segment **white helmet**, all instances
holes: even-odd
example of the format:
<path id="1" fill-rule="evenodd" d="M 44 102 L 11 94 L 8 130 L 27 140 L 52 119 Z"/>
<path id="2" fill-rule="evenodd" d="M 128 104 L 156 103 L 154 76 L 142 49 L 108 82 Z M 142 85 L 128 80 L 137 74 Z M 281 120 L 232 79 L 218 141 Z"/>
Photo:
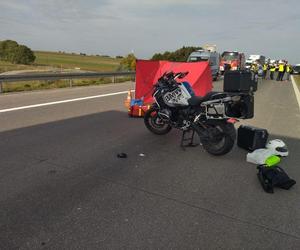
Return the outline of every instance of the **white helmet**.
<path id="1" fill-rule="evenodd" d="M 286 145 L 283 141 L 279 139 L 274 139 L 276 140 L 272 140 L 267 143 L 266 148 L 272 150 L 274 155 L 283 156 L 288 156 L 288 150 Z"/>

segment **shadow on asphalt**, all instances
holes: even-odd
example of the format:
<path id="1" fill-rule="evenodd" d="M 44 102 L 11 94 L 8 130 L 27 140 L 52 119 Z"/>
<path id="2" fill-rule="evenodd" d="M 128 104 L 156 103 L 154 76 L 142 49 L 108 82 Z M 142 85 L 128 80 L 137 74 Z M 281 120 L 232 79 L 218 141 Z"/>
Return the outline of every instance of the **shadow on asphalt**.
<path id="1" fill-rule="evenodd" d="M 215 220 L 222 220 L 224 224 L 238 223 L 237 228 L 246 226 L 250 230 L 268 232 L 264 234 L 284 237 L 294 240 L 300 240 L 299 220 L 293 218 L 299 218 L 299 184 L 289 191 L 276 190 L 274 195 L 265 194 L 257 181 L 255 165 L 246 163 L 246 151 L 236 147 L 229 154 L 219 157 L 210 156 L 200 146 L 183 151 L 179 146 L 181 133 L 175 130 L 164 136 L 156 136 L 147 131 L 143 124 L 143 120 L 138 118 L 129 118 L 125 112 L 110 111 L 0 133 L 0 147 L 2 155 L 0 162 L 0 216 L 1 222 L 0 249 L 9 249 L 27 246 L 36 247 L 45 241 L 51 248 L 64 243 L 63 232 L 76 235 L 72 228 L 75 222 L 80 224 L 97 220 L 93 211 L 97 210 L 96 214 L 102 218 L 98 230 L 114 230 L 113 236 L 118 233 L 118 224 L 124 230 L 128 241 L 134 242 L 135 233 L 143 231 L 142 241 L 147 239 L 147 229 L 140 219 L 148 216 L 159 219 L 151 230 L 160 230 L 160 220 L 166 220 L 179 228 L 183 220 L 191 223 L 192 218 L 185 218 L 190 208 L 207 217 L 213 216 Z M 286 142 L 290 151 L 290 156 L 282 160 L 282 165 L 293 179 L 298 180 L 300 175 L 299 161 L 300 139 L 271 135 L 270 138 L 279 138 Z M 159 207 L 153 209 L 151 199 L 158 199 L 160 204 L 170 204 L 163 211 L 171 214 L 171 218 L 161 217 Z M 135 232 L 123 225 L 118 218 L 125 217 L 133 220 Z M 172 211 L 178 206 L 185 210 L 179 220 L 172 217 Z M 165 242 L 177 240 L 175 236 L 167 233 L 161 241 Z M 129 154 L 127 159 L 116 158 L 121 151 Z M 124 244 L 123 239 L 113 238 L 115 244 Z M 81 217 L 80 208 L 86 209 L 86 217 Z M 208 227 L 208 234 L 213 235 L 216 229 Z M 184 236 L 188 231 L 188 226 L 181 232 Z M 138 211 L 139 215 L 134 222 L 135 212 L 131 211 Z M 111 247 L 110 241 L 102 246 Z M 197 234 L 193 236 L 196 243 Z M 146 154 L 141 158 L 140 153 Z M 158 244 L 151 246 L 163 246 Z"/>

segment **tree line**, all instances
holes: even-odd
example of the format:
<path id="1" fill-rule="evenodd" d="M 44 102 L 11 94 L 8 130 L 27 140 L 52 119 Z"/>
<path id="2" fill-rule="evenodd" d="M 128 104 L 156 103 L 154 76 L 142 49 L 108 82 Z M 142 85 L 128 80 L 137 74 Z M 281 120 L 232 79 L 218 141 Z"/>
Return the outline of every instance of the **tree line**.
<path id="1" fill-rule="evenodd" d="M 198 50 L 203 49 L 200 47 L 186 46 L 188 47 L 183 46 L 182 48 L 178 49 L 175 51 L 174 52 L 166 51 L 163 53 L 157 53 L 153 55 L 151 59 L 154 60 L 163 60 L 179 62 L 186 62 L 190 54 L 195 51 Z"/>
<path id="2" fill-rule="evenodd" d="M 16 41 L 10 40 L 6 40 L 4 41 L 0 41 L 0 60 L 10 62 L 14 64 L 29 64 L 33 63 L 36 57 L 31 49 L 24 45 L 19 45 Z"/>
<path id="3" fill-rule="evenodd" d="M 178 62 L 186 62 L 190 54 L 195 51 L 202 49 L 202 47 L 187 46 L 183 46 L 183 47 L 172 52 L 168 51 L 166 51 L 163 53 L 156 53 L 152 56 L 151 60 L 156 60 L 154 61 L 163 60 Z M 120 62 L 119 70 L 135 70 L 136 64 L 136 59 L 135 55 L 131 53 L 122 59 L 121 64 Z"/>

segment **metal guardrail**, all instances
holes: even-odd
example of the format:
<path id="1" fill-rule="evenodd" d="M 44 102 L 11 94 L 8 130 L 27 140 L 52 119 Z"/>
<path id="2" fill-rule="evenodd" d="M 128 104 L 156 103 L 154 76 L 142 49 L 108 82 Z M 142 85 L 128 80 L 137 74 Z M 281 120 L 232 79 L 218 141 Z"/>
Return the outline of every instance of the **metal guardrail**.
<path id="1" fill-rule="evenodd" d="M 129 71 L 125 72 L 97 72 L 73 73 L 36 73 L 26 74 L 4 75 L 0 75 L 0 93 L 3 92 L 3 83 L 22 81 L 44 80 L 52 80 L 71 79 L 69 80 L 75 79 L 92 78 L 109 77 L 113 77 L 112 83 L 113 82 L 114 83 L 115 82 L 115 78 L 119 76 L 134 76 L 136 72 L 132 71 Z M 70 80 L 70 86 L 72 86 L 72 82 Z"/>

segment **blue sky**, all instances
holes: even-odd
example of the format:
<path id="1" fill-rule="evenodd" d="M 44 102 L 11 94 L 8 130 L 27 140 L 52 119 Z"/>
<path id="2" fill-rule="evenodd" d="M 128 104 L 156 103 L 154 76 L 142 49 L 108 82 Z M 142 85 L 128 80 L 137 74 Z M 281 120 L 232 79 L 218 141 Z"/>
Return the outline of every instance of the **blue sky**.
<path id="1" fill-rule="evenodd" d="M 0 0 L 0 40 L 11 39 L 37 50 L 80 52 L 91 54 L 125 55 L 133 51 L 140 58 L 149 58 L 156 52 L 162 52 L 166 50 L 174 50 L 183 46 L 200 46 L 204 44 L 216 44 L 220 52 L 227 50 L 239 50 L 248 54 L 262 54 L 272 58 L 285 58 L 294 63 L 300 63 L 300 1 L 296 0 L 245 0 L 105 0 L 50 0 L 46 1 L 36 0 Z"/>

